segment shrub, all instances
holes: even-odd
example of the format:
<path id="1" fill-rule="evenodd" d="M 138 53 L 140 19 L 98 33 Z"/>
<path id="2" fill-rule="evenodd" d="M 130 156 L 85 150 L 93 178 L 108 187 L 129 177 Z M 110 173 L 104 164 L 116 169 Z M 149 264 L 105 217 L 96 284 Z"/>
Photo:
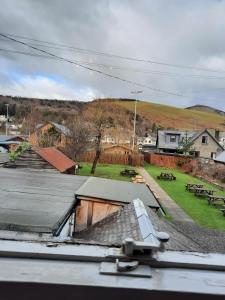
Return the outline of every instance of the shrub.
<path id="1" fill-rule="evenodd" d="M 10 152 L 9 157 L 10 160 L 13 161 L 17 159 L 17 157 L 18 157 L 28 150 L 31 146 L 30 144 L 26 142 L 22 142 L 17 148 L 15 151 Z"/>

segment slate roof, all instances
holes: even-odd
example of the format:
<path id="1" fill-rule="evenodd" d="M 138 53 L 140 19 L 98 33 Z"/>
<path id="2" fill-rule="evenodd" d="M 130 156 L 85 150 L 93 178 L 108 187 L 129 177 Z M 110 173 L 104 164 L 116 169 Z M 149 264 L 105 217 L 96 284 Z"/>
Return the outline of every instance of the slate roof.
<path id="1" fill-rule="evenodd" d="M 17 139 L 18 137 L 19 136 L 9 135 L 0 135 L 0 143 L 3 143 L 12 141 Z"/>
<path id="2" fill-rule="evenodd" d="M 49 122 L 52 124 L 61 132 L 65 135 L 67 136 L 70 135 L 70 131 L 66 126 L 59 124 L 55 122 Z"/>
<path id="3" fill-rule="evenodd" d="M 181 222 L 173 223 L 158 217 L 156 213 L 150 208 L 146 207 L 150 219 L 153 224 L 155 230 L 166 232 L 170 235 L 170 239 L 165 245 L 167 250 L 199 252 L 208 253 L 208 252 L 225 253 L 225 232 L 203 228 L 189 222 Z M 131 238 L 137 241 L 143 241 L 134 208 L 132 203 L 125 206 L 120 210 L 111 215 L 87 229 L 76 234 L 75 239 L 79 239 L 79 241 L 88 241 L 97 244 L 101 244 L 121 246 L 125 238 Z"/>
<path id="4" fill-rule="evenodd" d="M 77 189 L 86 181 L 87 177 L 78 176 L 74 176 L 55 173 L 45 173 L 41 171 L 25 169 L 8 169 L 0 168 L 0 230 L 11 230 L 21 232 L 50 233 L 54 233 L 59 230 L 61 225 L 71 213 L 71 211 L 75 204 L 76 200 L 74 195 Z"/>
<path id="5" fill-rule="evenodd" d="M 70 135 L 70 131 L 69 128 L 68 128 L 65 126 L 55 122 L 49 121 L 51 122 L 41 123 L 37 125 L 36 124 L 36 129 L 40 129 L 40 128 L 49 123 L 51 124 L 62 133 L 67 136 Z"/>
<path id="6" fill-rule="evenodd" d="M 110 215 L 104 219 L 98 222 L 87 229 L 82 231 L 75 234 L 75 239 L 82 239 L 86 241 L 90 241 L 108 244 L 121 245 L 125 238 L 132 238 L 137 241 L 142 239 L 141 234 L 135 214 L 134 209 L 132 204 L 128 204 L 122 209 Z"/>
<path id="7" fill-rule="evenodd" d="M 55 168 L 62 173 L 64 173 L 72 168 L 74 168 L 76 165 L 74 161 L 70 159 L 60 151 L 58 150 L 54 147 L 49 147 L 47 148 L 40 148 L 34 149 L 34 151 Z"/>
<path id="8" fill-rule="evenodd" d="M 147 187 L 146 185 L 142 184 L 136 184 L 128 182 L 99 178 L 93 177 L 89 177 L 85 184 L 78 189 L 76 193 L 77 198 L 83 197 L 87 197 L 101 199 L 106 200 L 123 203 L 129 203 L 136 198 L 140 198 L 144 203 L 146 205 L 150 207 L 158 209 L 160 206 L 158 202 L 152 193 Z"/>

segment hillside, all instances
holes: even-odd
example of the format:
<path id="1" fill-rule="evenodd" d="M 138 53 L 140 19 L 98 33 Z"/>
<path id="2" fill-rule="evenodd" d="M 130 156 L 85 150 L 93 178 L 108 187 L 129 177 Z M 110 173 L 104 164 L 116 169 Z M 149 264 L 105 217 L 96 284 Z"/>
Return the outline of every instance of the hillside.
<path id="1" fill-rule="evenodd" d="M 0 115 L 6 113 L 6 108 L 5 104 L 8 103 L 10 115 L 14 117 L 16 123 L 22 122 L 26 121 L 32 123 L 32 126 L 40 122 L 49 120 L 61 123 L 66 121 L 74 117 L 74 115 L 81 115 L 83 111 L 93 108 L 97 102 L 106 109 L 110 110 L 112 117 L 119 126 L 126 129 L 131 129 L 133 125 L 134 107 L 134 100 L 130 99 L 101 99 L 90 102 L 52 100 L 44 99 L 33 99 L 17 97 L 4 96 L 0 96 Z M 185 109 L 142 101 L 138 101 L 137 106 L 137 133 L 141 135 L 147 130 L 154 128 L 154 132 L 158 128 L 166 128 L 187 130 L 191 130 L 209 128 L 219 129 L 225 132 L 225 117 L 213 111 L 207 112 L 189 109 Z"/>
<path id="2" fill-rule="evenodd" d="M 213 108 L 213 107 L 202 105 L 193 105 L 195 106 L 188 107 L 185 109 L 191 110 L 200 111 L 212 113 L 215 113 L 220 115 L 225 116 L 225 112 L 221 110 Z"/>
<path id="3" fill-rule="evenodd" d="M 166 128 L 183 129 L 185 130 L 210 128 L 219 129 L 225 132 L 225 116 L 220 115 L 214 112 L 205 112 L 201 111 L 178 108 L 170 106 L 152 103 L 142 101 L 138 102 L 137 109 L 137 113 L 146 119 L 150 121 L 160 125 Z M 115 101 L 118 105 L 132 111 L 134 110 L 134 101 Z"/>

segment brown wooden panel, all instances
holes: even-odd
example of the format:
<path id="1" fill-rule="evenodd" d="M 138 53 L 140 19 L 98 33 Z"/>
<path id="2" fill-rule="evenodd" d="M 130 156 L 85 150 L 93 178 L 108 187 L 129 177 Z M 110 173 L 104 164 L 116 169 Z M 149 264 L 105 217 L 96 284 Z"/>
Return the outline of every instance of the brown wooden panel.
<path id="1" fill-rule="evenodd" d="M 75 227 L 75 231 L 80 231 L 85 229 L 86 227 L 87 229 L 88 212 L 88 202 L 90 201 L 84 201 L 82 200 L 80 204 L 81 205 L 77 207 L 76 212 L 76 218 Z"/>
<path id="2" fill-rule="evenodd" d="M 92 224 L 94 224 L 99 221 L 105 218 L 111 214 L 119 210 L 122 206 L 109 204 L 105 203 L 94 202 L 93 209 Z"/>
<path id="3" fill-rule="evenodd" d="M 81 200 L 80 205 L 77 209 L 76 214 L 75 231 L 79 231 L 83 230 L 88 227 L 103 219 L 122 208 L 122 205 L 114 205 L 114 204 L 95 201 L 85 200 Z"/>

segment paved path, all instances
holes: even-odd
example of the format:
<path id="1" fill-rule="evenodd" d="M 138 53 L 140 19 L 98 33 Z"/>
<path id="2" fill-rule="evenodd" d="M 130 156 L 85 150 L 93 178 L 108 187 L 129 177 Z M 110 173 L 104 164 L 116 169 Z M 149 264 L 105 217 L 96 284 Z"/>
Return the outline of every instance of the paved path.
<path id="1" fill-rule="evenodd" d="M 171 197 L 167 194 L 144 168 L 139 168 L 138 170 L 141 175 L 142 175 L 146 182 L 149 186 L 150 190 L 155 193 L 159 201 L 169 214 L 170 214 L 174 221 L 190 222 L 194 223 L 194 221 L 181 209 Z"/>

